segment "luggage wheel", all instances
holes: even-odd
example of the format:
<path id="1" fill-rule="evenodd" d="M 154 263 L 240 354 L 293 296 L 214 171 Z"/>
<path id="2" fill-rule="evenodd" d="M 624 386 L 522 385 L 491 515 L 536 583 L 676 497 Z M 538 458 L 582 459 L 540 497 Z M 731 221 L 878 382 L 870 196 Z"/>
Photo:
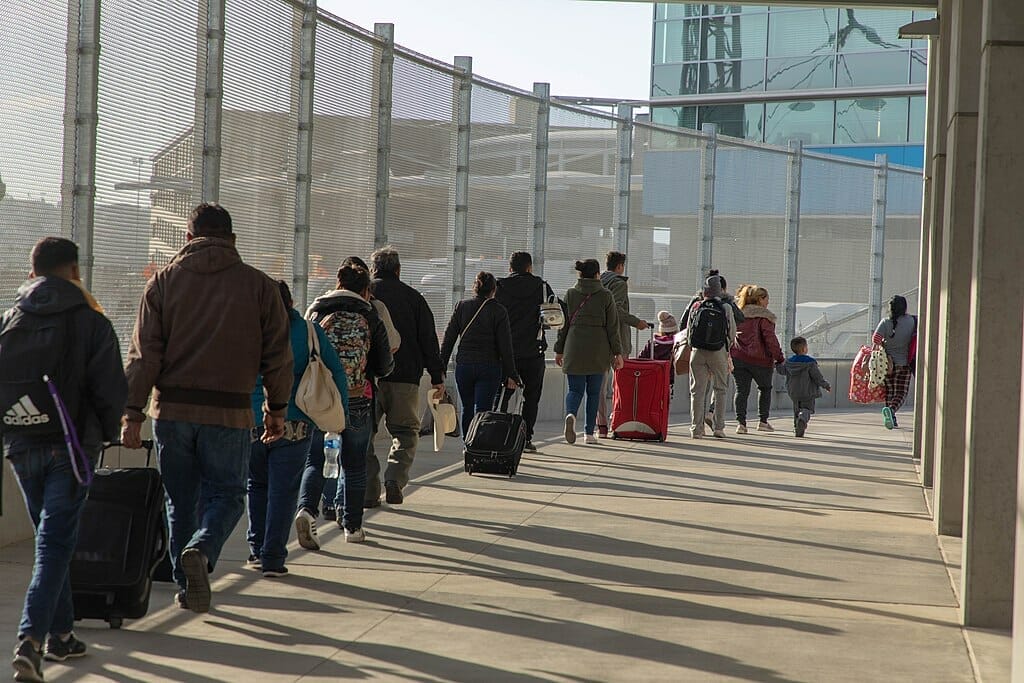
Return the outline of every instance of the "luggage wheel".
<path id="1" fill-rule="evenodd" d="M 123 623 L 123 619 L 118 617 L 112 617 L 107 620 L 109 625 L 111 629 L 120 629 Z"/>

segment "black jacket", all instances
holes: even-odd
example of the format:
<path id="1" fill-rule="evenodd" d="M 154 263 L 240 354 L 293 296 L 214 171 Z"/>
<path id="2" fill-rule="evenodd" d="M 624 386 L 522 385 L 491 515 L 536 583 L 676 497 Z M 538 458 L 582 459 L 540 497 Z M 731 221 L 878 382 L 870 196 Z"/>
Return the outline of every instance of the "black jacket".
<path id="1" fill-rule="evenodd" d="M 530 273 L 515 273 L 507 277 L 498 279 L 496 299 L 507 311 L 511 329 L 513 352 L 515 358 L 529 359 L 543 354 L 547 347 L 546 337 L 542 336 L 538 341 L 538 334 L 540 327 L 540 304 L 555 294 L 544 280 Z"/>
<path id="2" fill-rule="evenodd" d="M 679 328 L 683 329 L 687 327 L 689 318 L 695 304 L 703 300 L 703 294 L 699 291 L 690 301 L 681 315 L 677 318 Z M 737 326 L 746 319 L 742 311 L 737 304 L 735 298 L 729 294 L 724 294 L 720 299 L 723 303 L 728 303 L 732 309 L 734 320 Z"/>
<path id="3" fill-rule="evenodd" d="M 463 300 L 457 304 L 445 332 L 441 352 L 442 362 L 447 366 L 456 342 L 460 342 L 456 359 L 458 363 L 488 363 L 502 366 L 503 378 L 517 378 L 513 353 L 513 345 L 507 311 L 499 302 L 479 298 Z"/>
<path id="4" fill-rule="evenodd" d="M 374 279 L 371 284 L 372 294 L 386 305 L 402 340 L 401 346 L 395 354 L 395 369 L 384 381 L 418 384 L 425 368 L 429 374 L 432 384 L 443 383 L 444 367 L 441 361 L 434 317 L 426 301 L 418 291 L 400 280 L 396 275 L 385 273 Z"/>
<path id="5" fill-rule="evenodd" d="M 91 457 L 95 457 L 104 443 L 118 440 L 128 391 L 118 340 L 110 321 L 102 314 L 90 308 L 81 290 L 73 283 L 58 277 L 40 277 L 24 283 L 18 290 L 15 307 L 28 314 L 44 316 L 70 316 L 70 329 L 75 341 L 69 350 L 68 376 L 61 378 L 62 393 L 79 395 L 76 428 L 83 449 Z M 63 433 L 52 436 L 8 436 L 5 441 L 12 444 L 27 442 L 64 442 Z M 11 308 L 0 317 L 0 331 L 6 326 L 16 312 Z"/>
<path id="6" fill-rule="evenodd" d="M 336 312 L 343 311 L 359 313 L 366 319 L 370 330 L 370 347 L 367 359 L 366 375 L 371 381 L 388 376 L 393 371 L 395 364 L 390 348 L 386 327 L 373 306 L 359 295 L 343 290 L 335 290 L 318 297 L 310 306 L 307 312 L 307 319 L 319 324 L 321 320 Z"/>

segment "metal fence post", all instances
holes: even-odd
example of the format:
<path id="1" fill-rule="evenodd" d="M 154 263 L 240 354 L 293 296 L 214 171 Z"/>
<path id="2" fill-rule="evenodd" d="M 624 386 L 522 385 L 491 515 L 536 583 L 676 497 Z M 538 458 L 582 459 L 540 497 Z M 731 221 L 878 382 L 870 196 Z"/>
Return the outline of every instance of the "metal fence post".
<path id="1" fill-rule="evenodd" d="M 374 248 L 380 248 L 388 244 L 387 221 L 387 210 L 390 188 L 390 167 L 392 128 L 393 80 L 394 66 L 394 23 L 375 23 L 373 32 L 384 41 L 380 54 L 377 89 L 378 94 L 377 129 L 377 153 L 376 178 Z"/>
<path id="2" fill-rule="evenodd" d="M 532 256 L 534 273 L 543 277 L 545 254 L 547 218 L 547 182 L 549 151 L 550 95 L 550 84 L 537 82 L 533 87 L 533 93 L 541 99 L 538 105 L 536 124 L 533 133 L 535 141 L 535 153 L 533 169 L 533 202 L 534 214 L 533 251 Z"/>
<path id="3" fill-rule="evenodd" d="M 700 215 L 699 223 L 700 239 L 700 271 L 697 275 L 697 290 L 702 289 L 704 280 L 712 265 L 713 229 L 717 142 L 717 125 L 710 123 L 702 125 L 702 131 L 705 137 L 701 151 L 701 164 Z"/>
<path id="4" fill-rule="evenodd" d="M 617 107 L 617 116 L 619 120 L 617 126 L 617 148 L 618 160 L 615 179 L 616 199 L 615 212 L 616 216 L 615 225 L 615 248 L 622 253 L 628 253 L 630 200 L 631 194 L 633 115 L 633 106 L 620 103 Z"/>
<path id="5" fill-rule="evenodd" d="M 100 34 L 100 0 L 80 0 L 70 5 L 68 32 L 67 70 L 68 86 L 65 97 L 65 148 L 62 184 L 62 232 L 78 243 L 80 256 L 79 262 L 84 283 L 88 287 L 92 286 L 94 263 L 94 233 L 96 145 Z"/>
<path id="6" fill-rule="evenodd" d="M 872 219 L 872 257 L 870 271 L 870 280 L 871 286 L 869 304 L 869 335 L 874 332 L 875 327 L 882 316 L 883 302 L 884 245 L 886 217 L 888 170 L 888 160 L 886 154 L 876 154 L 875 161 Z"/>
<path id="7" fill-rule="evenodd" d="M 452 280 L 452 306 L 463 298 L 465 287 L 465 272 L 467 247 L 470 144 L 471 139 L 470 129 L 472 98 L 472 57 L 458 55 L 455 59 L 455 66 L 461 73 L 456 80 L 457 102 L 457 136 L 455 192 L 455 211 Z"/>
<path id="8" fill-rule="evenodd" d="M 205 22 L 204 30 L 205 40 L 199 41 L 198 54 L 196 113 L 196 124 L 194 128 L 194 163 L 195 181 L 201 200 L 205 202 L 218 202 L 220 185 L 222 111 L 223 99 L 223 76 L 226 0 L 205 0 L 200 6 L 200 19 Z"/>
<path id="9" fill-rule="evenodd" d="M 785 301 L 784 316 L 781 328 L 785 340 L 792 339 L 796 334 L 799 234 L 802 173 L 802 140 L 789 140 L 790 155 L 788 159 L 785 241 L 786 246 L 785 259 Z"/>
<path id="10" fill-rule="evenodd" d="M 308 303 L 308 287 L 311 202 L 312 147 L 315 42 L 317 23 L 317 0 L 305 0 L 303 7 L 298 60 L 299 73 L 295 187 L 293 269 L 292 292 L 294 300 L 303 311 Z"/>

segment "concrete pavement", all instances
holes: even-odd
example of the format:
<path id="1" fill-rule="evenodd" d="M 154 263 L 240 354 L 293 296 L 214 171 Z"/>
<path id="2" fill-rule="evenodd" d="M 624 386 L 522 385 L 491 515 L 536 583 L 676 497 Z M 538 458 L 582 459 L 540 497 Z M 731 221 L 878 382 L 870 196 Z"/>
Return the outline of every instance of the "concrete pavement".
<path id="1" fill-rule="evenodd" d="M 91 645 L 91 655 L 70 666 L 47 663 L 47 680 L 176 681 L 321 681 L 332 680 L 499 681 L 997 681 L 1009 679 L 1009 637 L 999 633 L 966 633 L 957 625 L 956 600 L 910 455 L 910 431 L 885 432 L 875 414 L 827 412 L 815 416 L 806 439 L 794 439 L 781 415 L 774 421 L 779 432 L 690 441 L 678 425 L 667 444 L 605 441 L 600 447 L 568 446 L 553 438 L 525 460 L 516 479 L 465 475 L 452 439 L 442 453 L 421 452 L 405 504 L 369 512 L 366 545 L 346 544 L 336 526 L 323 529 L 321 553 L 292 550 L 289 577 L 272 581 L 242 567 L 247 552 L 240 527 L 214 575 L 214 608 L 204 616 L 169 607 L 174 590 L 166 584 L 154 587 L 151 613 L 116 632 L 95 621 L 80 622 L 77 633 Z M 22 543 L 0 549 L 0 580 L 11 589 L 0 597 L 0 615 L 13 635 L 31 562 L 31 545 Z M 557 435 L 559 425 L 549 424 L 537 431 Z"/>

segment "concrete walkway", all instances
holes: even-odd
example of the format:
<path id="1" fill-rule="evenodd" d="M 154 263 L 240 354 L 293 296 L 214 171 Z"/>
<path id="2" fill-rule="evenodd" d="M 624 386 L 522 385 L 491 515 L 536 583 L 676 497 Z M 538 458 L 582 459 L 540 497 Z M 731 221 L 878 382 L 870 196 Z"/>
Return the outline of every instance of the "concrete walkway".
<path id="1" fill-rule="evenodd" d="M 909 431 L 885 432 L 874 414 L 833 412 L 816 415 L 806 439 L 795 440 L 778 417 L 779 432 L 690 441 L 677 426 L 669 444 L 603 442 L 601 447 L 568 446 L 553 439 L 525 460 L 515 480 L 465 475 L 455 443 L 439 454 L 422 453 L 405 505 L 371 511 L 365 524 L 370 537 L 365 545 L 345 544 L 337 528 L 324 529 L 322 553 L 292 552 L 287 579 L 269 580 L 241 567 L 247 552 L 240 532 L 227 550 L 215 575 L 214 609 L 204 616 L 170 607 L 172 587 L 156 585 L 150 615 L 113 632 L 98 622 L 81 622 L 77 633 L 91 645 L 91 655 L 70 666 L 47 664 L 47 680 L 178 681 L 408 680 L 413 681 L 975 681 L 978 677 L 965 634 L 957 623 L 956 602 L 909 453 Z M 31 545 L 23 543 L 0 550 L 0 581 L 9 588 L 0 597 L 0 616 L 12 634 L 30 569 Z M 994 680 L 1006 680 L 1009 640 L 997 636 L 988 656 Z M 541 433 L 556 434 L 558 425 L 546 425 Z"/>

